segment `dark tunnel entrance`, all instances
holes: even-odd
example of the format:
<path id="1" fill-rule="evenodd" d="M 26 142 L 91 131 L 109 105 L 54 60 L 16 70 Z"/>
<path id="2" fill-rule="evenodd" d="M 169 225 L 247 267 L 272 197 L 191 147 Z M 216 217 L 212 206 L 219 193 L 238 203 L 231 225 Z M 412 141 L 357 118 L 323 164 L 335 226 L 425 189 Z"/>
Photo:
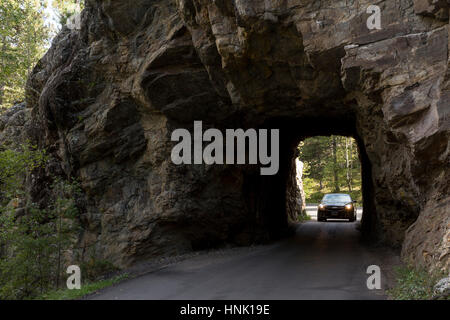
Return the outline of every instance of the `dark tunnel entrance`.
<path id="1" fill-rule="evenodd" d="M 249 185 L 257 186 L 257 190 L 252 190 L 258 195 L 250 199 L 256 199 L 255 208 L 260 221 L 264 226 L 263 230 L 269 230 L 270 239 L 277 239 L 293 233 L 297 222 L 298 216 L 301 211 L 297 203 L 298 196 L 296 192 L 296 160 L 298 156 L 298 146 L 300 142 L 308 138 L 318 136 L 330 136 L 334 135 L 354 138 L 357 146 L 361 168 L 361 177 L 362 205 L 364 212 L 361 222 L 361 232 L 364 239 L 374 240 L 378 237 L 377 222 L 377 217 L 374 199 L 374 186 L 372 176 L 372 166 L 368 156 L 362 139 L 357 133 L 356 119 L 350 115 L 343 117 L 309 117 L 298 119 L 286 119 L 280 118 L 269 122 L 265 127 L 280 129 L 280 166 L 279 173 L 274 176 L 254 177 L 260 181 Z"/>

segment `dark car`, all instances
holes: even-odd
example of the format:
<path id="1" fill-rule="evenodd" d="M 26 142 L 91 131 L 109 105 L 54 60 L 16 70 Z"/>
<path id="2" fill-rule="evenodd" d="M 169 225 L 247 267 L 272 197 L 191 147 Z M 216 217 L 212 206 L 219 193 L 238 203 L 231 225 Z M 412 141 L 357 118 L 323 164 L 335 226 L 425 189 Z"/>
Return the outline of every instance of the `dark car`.
<path id="1" fill-rule="evenodd" d="M 336 194 L 326 194 L 319 205 L 318 210 L 318 221 L 327 221 L 327 219 L 347 219 L 351 222 L 357 221 L 356 210 L 355 205 L 356 201 L 353 201 L 350 195 L 346 194 Z"/>

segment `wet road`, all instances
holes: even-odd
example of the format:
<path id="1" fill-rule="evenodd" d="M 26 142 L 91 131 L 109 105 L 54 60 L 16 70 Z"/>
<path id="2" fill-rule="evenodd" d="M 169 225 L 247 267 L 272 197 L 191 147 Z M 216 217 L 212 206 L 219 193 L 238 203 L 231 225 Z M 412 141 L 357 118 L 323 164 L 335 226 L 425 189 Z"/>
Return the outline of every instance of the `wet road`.
<path id="1" fill-rule="evenodd" d="M 217 256 L 204 255 L 196 257 L 128 281 L 107 289 L 91 297 L 95 299 L 264 299 L 384 299 L 381 290 L 368 290 L 366 283 L 368 276 L 366 272 L 368 265 L 379 265 L 381 261 L 380 255 L 367 248 L 361 243 L 357 223 L 339 222 L 320 223 L 313 220 L 298 226 L 296 236 L 268 246 L 260 246 L 250 249 Z"/>

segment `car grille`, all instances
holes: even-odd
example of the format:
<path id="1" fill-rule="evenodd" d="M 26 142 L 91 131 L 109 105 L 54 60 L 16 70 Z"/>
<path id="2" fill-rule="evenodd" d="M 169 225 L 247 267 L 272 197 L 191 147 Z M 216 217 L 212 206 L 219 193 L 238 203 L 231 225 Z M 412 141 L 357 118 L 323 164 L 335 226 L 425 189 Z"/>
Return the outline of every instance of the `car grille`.
<path id="1" fill-rule="evenodd" d="M 326 206 L 324 211 L 332 215 L 343 214 L 345 214 L 345 207 L 343 206 Z"/>
<path id="2" fill-rule="evenodd" d="M 345 207 L 343 206 L 326 206 L 326 210 L 335 211 L 339 211 L 344 210 Z"/>

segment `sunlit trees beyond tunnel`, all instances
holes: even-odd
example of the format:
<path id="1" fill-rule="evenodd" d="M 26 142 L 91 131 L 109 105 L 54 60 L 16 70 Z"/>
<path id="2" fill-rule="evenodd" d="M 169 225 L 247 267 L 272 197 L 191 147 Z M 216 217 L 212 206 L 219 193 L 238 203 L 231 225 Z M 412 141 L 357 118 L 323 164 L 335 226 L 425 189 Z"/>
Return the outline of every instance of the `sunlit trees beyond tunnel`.
<path id="1" fill-rule="evenodd" d="M 317 136 L 306 139 L 299 144 L 299 159 L 304 163 L 303 184 L 307 202 L 316 203 L 320 201 L 324 194 L 334 192 L 342 192 L 351 194 L 352 198 L 362 204 L 361 175 L 361 168 L 356 141 L 352 137 L 336 136 Z"/>

